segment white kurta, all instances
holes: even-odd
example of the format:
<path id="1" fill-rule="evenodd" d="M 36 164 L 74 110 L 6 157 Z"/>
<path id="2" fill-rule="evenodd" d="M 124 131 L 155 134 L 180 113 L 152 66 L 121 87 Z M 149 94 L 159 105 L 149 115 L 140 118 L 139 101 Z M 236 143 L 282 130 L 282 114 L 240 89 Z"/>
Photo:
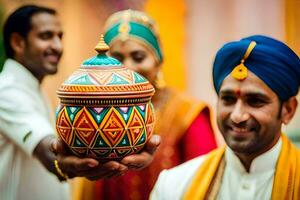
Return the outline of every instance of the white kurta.
<path id="1" fill-rule="evenodd" d="M 12 59 L 8 59 L 5 63 L 3 70 L 0 74 L 0 199 L 7 200 L 13 200 L 18 199 L 27 200 L 52 200 L 54 199 L 59 200 L 70 199 L 69 185 L 66 183 L 62 184 L 58 180 L 56 176 L 47 171 L 37 159 L 33 157 L 33 151 L 43 137 L 56 133 L 50 120 L 48 107 L 43 98 L 38 80 L 24 67 Z"/>
<path id="2" fill-rule="evenodd" d="M 217 199 L 222 200 L 265 200 L 269 200 L 271 196 L 274 176 L 276 164 L 281 150 L 282 143 L 281 138 L 275 146 L 268 151 L 254 159 L 251 164 L 250 173 L 246 172 L 238 157 L 228 148 L 226 149 L 225 154 L 226 165 Z M 150 196 L 150 200 L 179 200 L 183 197 L 195 174 L 205 159 L 205 155 L 204 155 L 187 162 L 174 168 L 161 172 L 152 192 Z"/>

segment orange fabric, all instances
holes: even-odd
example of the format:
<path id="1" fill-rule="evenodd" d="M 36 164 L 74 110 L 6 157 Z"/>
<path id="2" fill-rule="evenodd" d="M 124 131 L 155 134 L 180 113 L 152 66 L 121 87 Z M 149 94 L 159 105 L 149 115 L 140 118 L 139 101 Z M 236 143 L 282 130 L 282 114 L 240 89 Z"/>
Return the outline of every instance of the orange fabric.
<path id="1" fill-rule="evenodd" d="M 71 199 L 75 200 L 90 199 L 94 199 L 95 194 L 94 191 L 94 182 L 88 180 L 84 178 L 76 178 L 71 181 L 72 191 L 72 197 Z"/>
<path id="2" fill-rule="evenodd" d="M 300 1 L 296 0 L 285 0 L 285 25 L 286 41 L 289 46 L 299 55 L 300 55 L 300 36 L 299 38 L 300 30 L 300 14 L 299 9 L 298 11 L 300 5 Z"/>
<path id="3" fill-rule="evenodd" d="M 184 58 L 185 36 L 185 28 L 186 30 L 185 24 L 186 4 L 184 0 L 172 0 L 171 4 L 170 1 L 152 0 L 147 0 L 145 6 L 144 11 L 152 17 L 156 21 L 158 25 L 160 38 L 162 42 L 162 50 L 164 58 L 162 69 L 166 83 L 180 90 L 184 90 L 186 87 L 186 67 L 186 63 Z M 172 11 L 170 12 L 164 12 L 166 11 Z"/>
<path id="4" fill-rule="evenodd" d="M 197 172 L 192 182 L 183 198 L 185 200 L 200 200 L 205 199 L 206 195 L 209 190 L 211 183 L 218 169 L 220 163 L 223 157 L 225 151 L 225 147 L 222 147 L 215 150 L 210 153 L 209 154 L 205 161 L 201 166 Z"/>
<path id="5" fill-rule="evenodd" d="M 296 200 L 300 200 L 300 151 L 289 141 L 287 137 L 283 135 L 282 138 L 282 148 L 280 156 L 277 164 L 274 181 L 273 185 L 272 198 L 273 200 L 286 199 L 290 200 L 291 199 Z"/>

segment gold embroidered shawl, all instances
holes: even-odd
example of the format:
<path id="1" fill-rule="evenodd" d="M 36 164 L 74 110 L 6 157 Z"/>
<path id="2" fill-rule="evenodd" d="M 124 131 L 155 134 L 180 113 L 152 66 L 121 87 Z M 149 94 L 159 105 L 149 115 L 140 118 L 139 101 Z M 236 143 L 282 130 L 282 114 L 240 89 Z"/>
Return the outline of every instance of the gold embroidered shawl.
<path id="1" fill-rule="evenodd" d="M 272 196 L 272 200 L 300 200 L 300 151 L 289 141 L 285 135 L 282 135 L 282 147 L 276 167 L 275 175 L 273 185 Z M 194 178 L 191 183 L 186 192 L 183 199 L 186 200 L 194 200 L 207 199 L 209 198 L 208 194 L 212 186 L 211 184 L 214 180 L 220 164 L 223 159 L 225 149 L 224 147 L 216 150 L 210 153 L 207 158 L 201 166 L 196 173 Z"/>

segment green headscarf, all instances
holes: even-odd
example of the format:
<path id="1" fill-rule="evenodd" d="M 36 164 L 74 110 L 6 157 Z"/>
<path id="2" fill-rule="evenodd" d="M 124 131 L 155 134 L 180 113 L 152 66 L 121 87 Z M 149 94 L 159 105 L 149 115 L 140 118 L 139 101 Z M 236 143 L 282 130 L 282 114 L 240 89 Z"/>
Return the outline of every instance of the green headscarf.
<path id="1" fill-rule="evenodd" d="M 158 62 L 161 63 L 163 59 L 162 53 L 161 51 L 159 39 L 157 35 L 155 22 L 148 16 L 144 13 L 139 11 L 127 10 L 117 12 L 110 16 L 106 23 L 105 30 L 104 39 L 107 44 L 110 45 L 117 39 L 120 39 L 124 41 L 130 38 L 139 41 L 143 42 L 154 54 Z"/>

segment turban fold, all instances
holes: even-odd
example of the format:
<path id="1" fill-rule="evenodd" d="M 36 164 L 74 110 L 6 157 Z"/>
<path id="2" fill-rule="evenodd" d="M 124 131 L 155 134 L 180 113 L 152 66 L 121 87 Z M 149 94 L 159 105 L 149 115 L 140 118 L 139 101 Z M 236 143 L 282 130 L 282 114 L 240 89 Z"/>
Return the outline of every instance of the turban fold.
<path id="1" fill-rule="evenodd" d="M 156 30 L 156 25 L 154 21 L 150 17 L 144 13 L 139 11 L 127 10 L 123 10 L 125 11 L 120 11 L 112 15 L 107 21 L 105 26 L 105 30 L 104 39 L 107 44 L 110 45 L 117 39 L 125 40 L 129 38 L 133 39 L 139 42 L 141 42 L 152 51 L 158 63 L 161 63 L 163 58 L 160 45 L 159 39 Z"/>
<path id="2" fill-rule="evenodd" d="M 220 88 L 224 79 L 232 72 L 234 68 L 240 64 L 251 42 L 255 42 L 256 44 L 248 57 L 244 60 L 244 64 L 248 70 L 255 74 L 258 77 L 270 88 L 278 95 L 279 99 L 284 101 L 297 94 L 300 83 L 300 59 L 288 46 L 281 42 L 269 37 L 260 35 L 250 36 L 239 41 L 231 42 L 226 44 L 217 52 L 213 66 L 213 79 L 216 92 L 219 93 Z"/>

